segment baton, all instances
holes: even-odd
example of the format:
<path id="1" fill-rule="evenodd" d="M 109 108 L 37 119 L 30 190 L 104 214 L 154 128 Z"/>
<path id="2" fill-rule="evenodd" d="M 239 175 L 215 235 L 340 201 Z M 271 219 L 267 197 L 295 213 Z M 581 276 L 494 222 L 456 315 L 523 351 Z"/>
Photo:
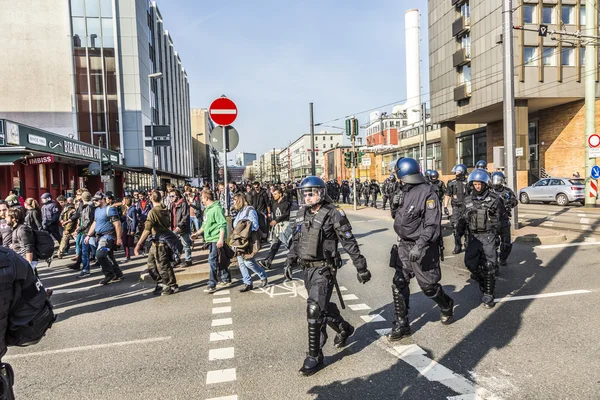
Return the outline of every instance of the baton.
<path id="1" fill-rule="evenodd" d="M 345 309 L 345 304 L 343 300 L 341 292 L 338 284 L 336 275 L 334 275 L 333 280 L 336 291 L 337 292 L 341 307 L 343 308 L 341 309 Z"/>

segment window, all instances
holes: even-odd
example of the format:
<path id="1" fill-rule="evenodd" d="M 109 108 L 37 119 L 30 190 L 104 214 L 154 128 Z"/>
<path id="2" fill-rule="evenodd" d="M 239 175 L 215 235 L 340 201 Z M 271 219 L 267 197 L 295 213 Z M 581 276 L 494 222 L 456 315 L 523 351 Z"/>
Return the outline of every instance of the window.
<path id="1" fill-rule="evenodd" d="M 584 47 L 580 47 L 580 66 L 585 66 L 585 54 L 586 48 Z"/>
<path id="2" fill-rule="evenodd" d="M 543 50 L 543 65 L 546 66 L 554 66 L 556 65 L 555 58 L 555 47 L 544 47 Z"/>
<path id="3" fill-rule="evenodd" d="M 465 3 L 460 6 L 460 13 L 462 17 L 464 17 L 466 25 L 467 24 L 470 22 L 470 6 L 468 2 Z"/>
<path id="4" fill-rule="evenodd" d="M 523 23 L 531 24 L 536 23 L 536 6 L 532 4 L 526 4 L 524 5 L 523 6 Z"/>
<path id="5" fill-rule="evenodd" d="M 318 140 L 318 136 L 315 136 L 315 140 Z"/>
<path id="6" fill-rule="evenodd" d="M 550 182 L 550 186 L 564 185 L 564 182 L 562 180 L 556 179 L 552 179 Z"/>
<path id="7" fill-rule="evenodd" d="M 524 49 L 524 65 L 529 66 L 536 66 L 537 64 L 537 47 L 531 46 L 525 46 Z"/>
<path id="8" fill-rule="evenodd" d="M 580 10 L 580 21 L 579 21 L 581 26 L 585 25 L 586 23 L 586 10 L 585 5 L 581 5 Z"/>
<path id="9" fill-rule="evenodd" d="M 570 47 L 564 47 L 562 48 L 561 59 L 561 65 L 566 66 L 574 66 L 575 64 L 575 53 L 574 48 Z"/>
<path id="10" fill-rule="evenodd" d="M 571 5 L 563 5 L 561 9 L 562 11 L 562 17 L 561 19 L 564 24 L 574 24 L 575 22 L 575 7 Z"/>
<path id="11" fill-rule="evenodd" d="M 330 148 L 333 148 L 334 146 L 332 142 L 330 145 Z"/>
<path id="12" fill-rule="evenodd" d="M 461 48 L 465 50 L 465 56 L 466 58 L 470 58 L 470 47 L 471 45 L 470 34 L 467 34 L 461 38 Z"/>
<path id="13" fill-rule="evenodd" d="M 459 147 L 460 153 L 459 158 L 460 162 L 468 166 L 474 166 L 473 157 L 473 136 L 468 136 L 466 137 L 459 138 Z"/>
<path id="14" fill-rule="evenodd" d="M 102 42 L 104 48 L 114 48 L 113 22 L 112 18 L 101 18 L 102 34 Z"/>
<path id="15" fill-rule="evenodd" d="M 323 135 L 322 140 L 326 140 L 326 137 L 324 136 Z"/>
<path id="16" fill-rule="evenodd" d="M 466 65 L 459 68 L 459 83 L 462 85 L 466 85 L 467 91 L 469 94 L 471 90 L 471 70 L 470 65 Z"/>
<path id="17" fill-rule="evenodd" d="M 333 140 L 333 136 L 330 136 L 330 140 Z"/>
<path id="18" fill-rule="evenodd" d="M 101 14 L 102 17 L 112 17 L 112 0 L 100 0 L 100 4 Z"/>
<path id="19" fill-rule="evenodd" d="M 38 167 L 39 187 L 42 188 L 47 188 L 46 175 L 46 165 L 44 164 L 39 164 Z"/>
<path id="20" fill-rule="evenodd" d="M 83 17 L 84 15 L 84 0 L 71 0 L 71 15 L 74 16 L 79 16 Z"/>
<path id="21" fill-rule="evenodd" d="M 540 186 L 548 186 L 549 181 L 548 179 L 544 179 L 539 181 L 533 186 L 539 187 Z"/>
<path id="22" fill-rule="evenodd" d="M 72 17 L 72 26 L 74 43 L 74 47 L 87 47 L 87 39 L 86 34 L 85 19 L 82 17 Z"/>
<path id="23" fill-rule="evenodd" d="M 98 17 L 100 16 L 98 0 L 85 0 L 86 16 L 89 17 Z"/>
<path id="24" fill-rule="evenodd" d="M 556 24 L 555 7 L 553 6 L 545 6 L 543 7 L 542 16 L 542 23 L 547 24 Z"/>

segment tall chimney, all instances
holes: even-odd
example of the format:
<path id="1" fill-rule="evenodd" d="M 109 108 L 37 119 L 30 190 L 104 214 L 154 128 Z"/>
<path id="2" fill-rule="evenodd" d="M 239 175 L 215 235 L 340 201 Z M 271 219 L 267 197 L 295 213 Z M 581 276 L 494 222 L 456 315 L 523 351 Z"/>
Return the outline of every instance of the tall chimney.
<path id="1" fill-rule="evenodd" d="M 405 12 L 405 38 L 406 60 L 406 84 L 407 100 L 405 104 L 406 108 L 408 124 L 418 123 L 420 119 L 421 89 L 420 62 L 420 14 L 418 9 L 411 9 Z"/>

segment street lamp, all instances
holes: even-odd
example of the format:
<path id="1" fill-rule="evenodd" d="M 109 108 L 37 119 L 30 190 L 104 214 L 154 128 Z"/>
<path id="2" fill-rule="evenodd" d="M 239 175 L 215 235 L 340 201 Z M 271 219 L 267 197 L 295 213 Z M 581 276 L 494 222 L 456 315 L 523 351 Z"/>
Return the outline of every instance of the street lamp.
<path id="1" fill-rule="evenodd" d="M 154 132 L 153 128 L 154 126 L 152 104 L 151 97 L 151 93 L 152 79 L 158 79 L 162 78 L 162 72 L 157 72 L 148 75 L 148 98 L 150 111 L 151 131 L 152 156 L 153 183 L 154 189 L 157 189 L 157 181 L 155 153 L 155 147 Z"/>
<path id="2" fill-rule="evenodd" d="M 200 152 L 201 147 L 200 142 L 200 137 L 204 135 L 204 133 L 197 133 L 196 136 L 198 148 L 198 159 L 197 176 L 198 182 L 199 184 L 200 167 L 201 163 L 200 162 L 200 156 L 201 150 Z"/>

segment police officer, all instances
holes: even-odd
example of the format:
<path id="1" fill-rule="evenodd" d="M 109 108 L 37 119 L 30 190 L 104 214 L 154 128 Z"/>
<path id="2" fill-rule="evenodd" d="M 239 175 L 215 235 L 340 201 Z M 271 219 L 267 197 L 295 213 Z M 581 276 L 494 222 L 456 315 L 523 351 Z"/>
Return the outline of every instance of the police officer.
<path id="1" fill-rule="evenodd" d="M 472 193 L 466 197 L 464 211 L 462 217 L 466 224 L 468 232 L 468 246 L 465 252 L 465 263 L 471 274 L 471 278 L 477 281 L 483 294 L 482 303 L 485 308 L 494 308 L 494 297 L 496 266 L 496 242 L 500 221 L 506 218 L 504 204 L 498 195 L 490 191 L 488 187 L 490 178 L 484 169 L 476 169 L 468 176 L 468 182 Z"/>
<path id="2" fill-rule="evenodd" d="M 380 187 L 376 180 L 372 178 L 370 186 L 369 184 L 369 190 L 371 197 L 371 207 L 377 208 L 377 198 L 380 192 L 381 192 Z"/>
<path id="3" fill-rule="evenodd" d="M 383 210 L 385 210 L 389 199 L 390 179 L 386 177 L 383 184 L 381 189 L 383 205 Z"/>
<path id="4" fill-rule="evenodd" d="M 350 203 L 349 198 L 349 197 L 351 190 L 347 180 L 345 180 L 342 182 L 341 191 L 343 203 L 348 204 Z"/>
<path id="5" fill-rule="evenodd" d="M 299 209 L 295 220 L 296 227 L 286 262 L 285 275 L 287 279 L 292 279 L 292 266 L 298 264 L 303 268 L 305 288 L 308 292 L 307 307 L 308 333 L 308 354 L 300 370 L 301 375 L 309 376 L 316 372 L 323 364 L 322 348 L 327 339 L 326 326 L 328 325 L 337 333 L 333 344 L 339 348 L 344 347 L 348 338 L 353 334 L 355 328 L 343 319 L 335 303 L 330 302 L 336 279 L 336 268 L 342 264 L 337 247 L 339 241 L 350 256 L 358 272 L 357 277 L 360 283 L 367 283 L 371 277 L 366 260 L 361 254 L 356 240 L 352 233 L 352 228 L 344 213 L 331 204 L 331 200 L 327 195 L 326 186 L 322 179 L 315 176 L 309 176 L 302 181 L 298 189 Z"/>
<path id="6" fill-rule="evenodd" d="M 429 181 L 433 187 L 440 200 L 440 205 L 443 200 L 446 192 L 446 186 L 443 181 L 439 180 L 439 175 L 438 171 L 434 170 L 431 170 L 429 174 Z"/>
<path id="7" fill-rule="evenodd" d="M 479 160 L 476 164 L 475 168 L 478 169 L 482 169 L 487 171 L 487 162 L 484 160 Z"/>
<path id="8" fill-rule="evenodd" d="M 450 217 L 454 235 L 455 245 L 452 254 L 459 254 L 462 250 L 462 236 L 465 235 L 465 225 L 461 217 L 464 210 L 464 200 L 468 193 L 467 180 L 466 182 L 467 167 L 463 164 L 458 164 L 451 170 L 455 173 L 456 178 L 448 182 L 446 197 L 444 203 L 444 213 L 449 217 L 448 203 L 451 203 L 453 211 Z"/>
<path id="9" fill-rule="evenodd" d="M 415 277 L 424 294 L 437 303 L 441 311 L 441 322 L 446 325 L 453 322 L 453 310 L 454 302 L 443 290 L 439 282 L 441 278 L 440 255 L 438 243 L 441 232 L 441 216 L 439 199 L 431 185 L 427 184 L 426 179 L 420 172 L 419 162 L 411 158 L 404 158 L 396 163 L 396 174 L 402 185 L 401 190 L 403 194 L 402 204 L 397 210 L 394 223 L 394 227 L 399 239 L 397 260 L 394 264 L 395 272 L 393 279 L 392 290 L 395 315 L 395 321 L 391 332 L 387 339 L 391 341 L 397 341 L 411 334 L 408 316 L 409 300 L 410 296 L 409 283 L 411 278 Z"/>
<path id="10" fill-rule="evenodd" d="M 510 219 L 512 216 L 512 209 L 518 205 L 518 201 L 513 191 L 509 188 L 505 186 L 505 175 L 500 171 L 492 172 L 491 181 L 492 191 L 500 197 L 504 204 L 506 211 L 503 218 L 500 222 L 499 231 L 500 242 L 499 261 L 500 266 L 507 266 L 507 259 L 512 249 L 511 236 L 511 226 Z"/>

